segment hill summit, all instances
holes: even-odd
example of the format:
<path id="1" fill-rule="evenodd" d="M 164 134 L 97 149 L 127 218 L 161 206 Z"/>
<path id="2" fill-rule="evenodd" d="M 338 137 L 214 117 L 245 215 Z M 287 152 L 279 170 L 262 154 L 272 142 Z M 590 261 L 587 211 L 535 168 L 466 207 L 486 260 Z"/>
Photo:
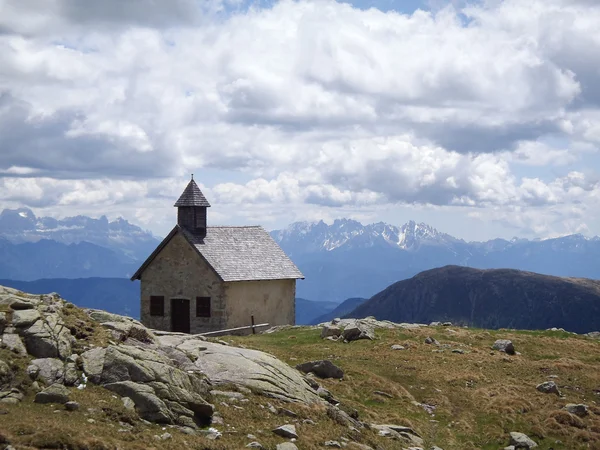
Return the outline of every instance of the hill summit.
<path id="1" fill-rule="evenodd" d="M 511 269 L 490 269 L 484 270 L 452 265 L 422 272 L 409 279 L 396 282 L 350 312 L 349 317 L 361 317 L 372 316 L 397 322 L 409 322 L 428 323 L 434 321 L 446 321 L 484 328 L 545 329 L 555 327 L 579 333 L 584 333 L 600 329 L 600 281 L 588 279 L 558 277 Z"/>

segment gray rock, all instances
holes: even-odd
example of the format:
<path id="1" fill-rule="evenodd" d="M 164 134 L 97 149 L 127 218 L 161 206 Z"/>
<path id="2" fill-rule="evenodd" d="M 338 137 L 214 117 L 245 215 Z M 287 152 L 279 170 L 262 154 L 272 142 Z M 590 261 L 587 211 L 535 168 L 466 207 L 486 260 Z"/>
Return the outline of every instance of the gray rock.
<path id="1" fill-rule="evenodd" d="M 74 401 L 69 401 L 64 404 L 66 410 L 69 411 L 74 411 L 78 410 L 80 406 L 79 403 L 78 403 Z"/>
<path id="2" fill-rule="evenodd" d="M 34 380 L 38 379 L 42 381 L 47 385 L 51 385 L 55 383 L 63 383 L 64 379 L 64 363 L 60 360 L 56 358 L 42 358 L 32 360 L 30 365 L 27 369 L 29 376 Z"/>
<path id="3" fill-rule="evenodd" d="M 323 402 L 316 393 L 306 382 L 303 376 L 296 370 L 274 357 L 260 351 L 226 346 L 193 338 L 166 336 L 159 336 L 162 345 L 167 345 L 175 348 L 183 352 L 194 360 L 194 370 L 204 374 L 214 385 L 225 384 L 231 384 L 248 388 L 255 392 L 286 401 L 309 403 L 318 403 Z"/>
<path id="4" fill-rule="evenodd" d="M 3 333 L 1 342 L 10 350 L 22 356 L 27 356 L 27 351 L 19 335 L 15 333 Z"/>
<path id="5" fill-rule="evenodd" d="M 69 392 L 67 388 L 61 384 L 56 383 L 41 391 L 36 394 L 34 401 L 36 403 L 51 403 L 64 404 L 69 401 Z"/>
<path id="6" fill-rule="evenodd" d="M 395 439 L 398 439 L 409 445 L 420 447 L 423 445 L 423 440 L 421 436 L 409 427 L 390 424 L 371 424 L 371 428 L 378 431 L 379 436 Z"/>
<path id="7" fill-rule="evenodd" d="M 302 372 L 307 373 L 313 373 L 321 378 L 334 378 L 339 379 L 343 378 L 344 374 L 343 370 L 335 365 L 329 360 L 320 360 L 316 361 L 312 361 L 303 363 L 296 366 L 296 368 Z"/>
<path id="8" fill-rule="evenodd" d="M 277 443 L 276 450 L 298 450 L 298 448 L 294 443 L 290 442 L 286 442 L 278 444 Z"/>
<path id="9" fill-rule="evenodd" d="M 342 448 L 342 446 L 338 441 L 330 440 L 323 443 L 325 447 Z"/>
<path id="10" fill-rule="evenodd" d="M 81 354 L 83 370 L 86 375 L 91 382 L 98 384 L 100 383 L 102 373 L 104 365 L 104 360 L 106 352 L 106 348 L 94 348 Z"/>
<path id="11" fill-rule="evenodd" d="M 435 339 L 429 336 L 424 340 L 425 345 L 426 344 L 432 344 L 438 346 L 441 344 Z"/>
<path id="12" fill-rule="evenodd" d="M 28 327 L 34 323 L 41 318 L 39 311 L 35 309 L 28 309 L 26 310 L 22 310 L 14 311 L 12 317 L 12 325 L 17 328 Z"/>
<path id="13" fill-rule="evenodd" d="M 492 349 L 507 353 L 507 354 L 514 355 L 515 351 L 514 346 L 512 342 L 513 341 L 500 339 L 495 341 L 492 347 Z"/>
<path id="14" fill-rule="evenodd" d="M 252 442 L 251 442 L 244 447 L 249 448 L 255 448 L 264 449 L 264 448 L 259 442 L 255 441 L 254 441 Z"/>
<path id="15" fill-rule="evenodd" d="M 589 332 L 584 335 L 590 338 L 596 339 L 600 339 L 600 331 L 593 331 L 595 332 Z"/>
<path id="16" fill-rule="evenodd" d="M 441 326 L 442 324 L 442 323 L 438 321 L 434 321 L 429 324 L 430 327 L 434 327 Z"/>
<path id="17" fill-rule="evenodd" d="M 394 350 L 405 350 L 405 347 L 401 345 L 395 344 L 391 346 L 391 349 Z"/>
<path id="18" fill-rule="evenodd" d="M 537 447 L 538 445 L 526 435 L 522 433 L 518 432 L 510 432 L 510 445 L 513 445 L 517 449 L 528 449 Z"/>
<path id="19" fill-rule="evenodd" d="M 65 365 L 64 374 L 64 384 L 67 386 L 72 386 L 76 384 L 79 378 L 79 375 L 75 363 L 70 362 Z"/>
<path id="20" fill-rule="evenodd" d="M 38 358 L 52 358 L 57 357 L 64 360 L 72 354 L 72 343 L 74 338 L 71 336 L 70 331 L 66 326 L 58 314 L 54 313 L 46 315 L 28 328 L 21 330 L 20 333 L 25 341 L 25 345 L 29 354 Z"/>
<path id="21" fill-rule="evenodd" d="M 131 410 L 135 410 L 135 404 L 131 398 L 127 397 L 122 397 L 121 399 L 123 404 L 126 409 Z"/>
<path id="22" fill-rule="evenodd" d="M 541 392 L 544 393 L 548 394 L 552 393 L 558 395 L 560 395 L 560 391 L 559 391 L 558 387 L 554 381 L 546 381 L 536 386 L 536 389 Z"/>
<path id="23" fill-rule="evenodd" d="M 580 417 L 584 417 L 588 415 L 589 414 L 588 407 L 587 405 L 581 404 L 570 404 L 572 403 L 565 405 L 565 409 L 570 413 Z"/>
<path id="24" fill-rule="evenodd" d="M 273 433 L 279 436 L 286 438 L 293 438 L 297 439 L 298 437 L 296 430 L 295 425 L 290 424 L 286 424 L 278 427 L 272 430 Z"/>
<path id="25" fill-rule="evenodd" d="M 341 328 L 335 325 L 331 324 L 329 325 L 325 325 L 322 329 L 321 334 L 321 338 L 334 337 L 339 337 L 342 333 L 342 332 Z"/>
<path id="26" fill-rule="evenodd" d="M 160 399 L 155 393 L 152 387 L 143 384 L 139 384 L 132 381 L 125 381 L 107 384 L 104 387 L 122 396 L 130 397 L 134 402 L 141 417 L 152 422 L 163 423 L 175 423 L 176 416 L 168 407 L 165 402 Z"/>
<path id="27" fill-rule="evenodd" d="M 10 404 L 16 404 L 20 402 L 24 398 L 24 394 L 19 390 L 15 388 L 13 388 L 7 391 L 0 392 L 0 402 Z"/>
<path id="28" fill-rule="evenodd" d="M 365 339 L 374 340 L 374 327 L 363 321 L 356 321 L 355 324 L 346 326 L 342 333 L 342 337 L 348 342 L 361 339 Z"/>
<path id="29" fill-rule="evenodd" d="M 345 426 L 353 427 L 358 429 L 363 428 L 363 424 L 357 420 L 349 416 L 349 414 L 335 406 L 329 406 L 327 409 L 327 415 L 333 420 L 339 424 Z"/>

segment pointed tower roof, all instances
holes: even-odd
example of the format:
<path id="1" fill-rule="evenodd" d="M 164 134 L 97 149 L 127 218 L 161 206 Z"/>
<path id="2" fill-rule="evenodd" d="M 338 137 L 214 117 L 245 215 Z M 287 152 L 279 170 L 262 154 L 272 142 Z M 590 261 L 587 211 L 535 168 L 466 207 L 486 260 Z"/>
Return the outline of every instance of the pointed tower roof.
<path id="1" fill-rule="evenodd" d="M 194 180 L 192 175 L 192 178 L 178 200 L 177 201 L 174 206 L 177 207 L 187 207 L 191 206 L 210 207 L 209 203 L 203 194 Z"/>

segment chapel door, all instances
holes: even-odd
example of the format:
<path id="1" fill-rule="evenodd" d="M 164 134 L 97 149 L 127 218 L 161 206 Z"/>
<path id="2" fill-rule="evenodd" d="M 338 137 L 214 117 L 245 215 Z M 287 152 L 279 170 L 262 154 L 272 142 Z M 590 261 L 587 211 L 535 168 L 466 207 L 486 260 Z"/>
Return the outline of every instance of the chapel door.
<path id="1" fill-rule="evenodd" d="M 171 299 L 171 311 L 172 331 L 177 332 L 190 333 L 190 301 L 186 299 Z"/>

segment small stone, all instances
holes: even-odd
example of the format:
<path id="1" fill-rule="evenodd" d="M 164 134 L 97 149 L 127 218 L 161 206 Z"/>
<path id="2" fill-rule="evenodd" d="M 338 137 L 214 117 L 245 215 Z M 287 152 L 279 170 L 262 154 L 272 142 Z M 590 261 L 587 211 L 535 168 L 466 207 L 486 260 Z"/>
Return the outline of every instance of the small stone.
<path id="1" fill-rule="evenodd" d="M 584 417 L 588 415 L 589 414 L 588 410 L 588 406 L 583 404 L 566 404 L 565 409 L 570 413 L 580 417 Z"/>
<path id="2" fill-rule="evenodd" d="M 133 400 L 131 398 L 127 397 L 122 397 L 121 400 L 123 404 L 124 407 L 129 410 L 135 410 L 135 404 Z"/>
<path id="3" fill-rule="evenodd" d="M 522 449 L 528 449 L 537 447 L 538 445 L 526 435 L 522 433 L 518 432 L 510 432 L 510 445 L 513 445 L 517 449 L 521 448 Z"/>
<path id="4" fill-rule="evenodd" d="M 335 365 L 329 360 L 320 360 L 316 361 L 312 361 L 300 364 L 295 367 L 302 372 L 307 373 L 311 372 L 321 378 L 335 378 L 339 379 L 343 378 L 344 374 L 343 370 Z"/>
<path id="5" fill-rule="evenodd" d="M 96 421 L 94 419 L 90 418 L 86 420 L 88 421 L 87 422 L 91 424 L 94 424 Z"/>
<path id="6" fill-rule="evenodd" d="M 425 345 L 426 344 L 440 345 L 440 343 L 435 339 L 429 336 L 424 340 Z"/>
<path id="7" fill-rule="evenodd" d="M 264 448 L 259 442 L 255 441 L 252 441 L 254 442 L 251 442 L 244 447 L 249 448 L 257 448 L 262 449 Z"/>
<path id="8" fill-rule="evenodd" d="M 493 345 L 492 349 L 509 354 L 510 355 L 514 355 L 515 353 L 514 345 L 513 345 L 512 341 L 508 340 L 496 340 Z"/>
<path id="9" fill-rule="evenodd" d="M 461 349 L 453 349 L 452 352 L 453 353 L 461 354 L 465 354 L 465 351 Z"/>
<path id="10" fill-rule="evenodd" d="M 305 419 L 301 422 L 308 425 L 316 425 L 316 421 L 315 423 L 312 419 Z"/>
<path id="11" fill-rule="evenodd" d="M 392 399 L 393 397 L 394 396 L 386 392 L 382 391 L 374 391 L 373 394 L 385 397 Z"/>
<path id="12" fill-rule="evenodd" d="M 324 446 L 328 447 L 341 448 L 342 448 L 342 445 L 337 441 L 331 440 L 324 442 Z"/>
<path id="13" fill-rule="evenodd" d="M 67 388 L 60 384 L 56 383 L 36 394 L 34 402 L 37 403 L 53 403 L 64 404 L 69 401 L 69 392 Z"/>
<path id="14" fill-rule="evenodd" d="M 394 350 L 405 350 L 405 347 L 401 345 L 397 344 L 395 344 L 391 346 L 391 349 Z"/>
<path id="15" fill-rule="evenodd" d="M 296 431 L 295 425 L 287 424 L 276 428 L 272 430 L 274 434 L 286 438 L 298 438 Z"/>
<path id="16" fill-rule="evenodd" d="M 554 381 L 546 381 L 536 386 L 536 389 L 541 392 L 544 393 L 548 394 L 553 393 L 557 395 L 560 395 L 560 391 L 559 391 L 558 387 Z"/>
<path id="17" fill-rule="evenodd" d="M 294 412 L 290 410 L 283 408 L 279 407 L 281 408 L 278 408 L 278 414 L 283 415 L 290 417 L 298 417 L 298 415 Z"/>
<path id="18" fill-rule="evenodd" d="M 169 433 L 167 432 L 160 435 L 160 439 L 164 441 L 164 440 L 168 440 L 172 438 L 172 435 Z"/>
<path id="19" fill-rule="evenodd" d="M 78 403 L 74 401 L 69 401 L 64 404 L 66 410 L 69 411 L 74 411 L 78 410 L 80 406 L 79 403 Z"/>

